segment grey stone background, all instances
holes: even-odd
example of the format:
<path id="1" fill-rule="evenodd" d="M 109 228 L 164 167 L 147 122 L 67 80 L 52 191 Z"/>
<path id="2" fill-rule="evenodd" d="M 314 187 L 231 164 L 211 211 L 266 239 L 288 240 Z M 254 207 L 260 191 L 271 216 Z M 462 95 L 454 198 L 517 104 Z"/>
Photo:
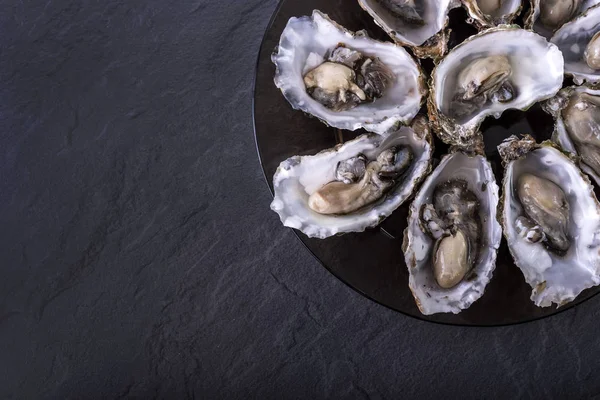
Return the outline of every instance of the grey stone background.
<path id="1" fill-rule="evenodd" d="M 217 1 L 7 0 L 0 7 L 0 398 L 304 398 L 595 398 L 600 391 L 599 297 L 550 319 L 506 328 L 460 328 L 423 323 L 381 307 L 355 293 L 322 268 L 268 208 L 270 198 L 256 155 L 252 132 L 251 91 L 256 53 L 277 0 Z"/>

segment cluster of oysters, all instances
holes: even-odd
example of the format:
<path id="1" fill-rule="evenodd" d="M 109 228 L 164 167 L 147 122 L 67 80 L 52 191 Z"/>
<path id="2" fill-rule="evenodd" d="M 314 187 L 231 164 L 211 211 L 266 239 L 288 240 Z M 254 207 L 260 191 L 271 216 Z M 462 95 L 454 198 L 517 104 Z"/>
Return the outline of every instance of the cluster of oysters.
<path id="1" fill-rule="evenodd" d="M 600 186 L 600 91 L 594 88 L 600 84 L 600 4 L 600 0 L 531 0 L 522 27 L 512 24 L 526 6 L 517 0 L 357 0 L 394 42 L 375 41 L 363 31 L 350 32 L 316 9 L 311 16 L 290 19 L 271 58 L 276 67 L 275 83 L 293 108 L 304 111 L 332 127 L 349 130 L 364 129 L 369 133 L 311 156 L 294 156 L 282 162 L 273 178 L 275 197 L 270 207 L 279 214 L 283 224 L 320 239 L 348 232 L 361 232 L 380 223 L 409 198 L 413 198 L 404 235 L 403 250 L 410 277 L 409 286 L 422 313 L 459 312 L 481 297 L 494 272 L 497 252 L 503 232 L 513 258 L 532 289 L 531 301 L 542 307 L 567 304 L 586 289 L 600 284 L 600 207 L 588 175 Z M 526 110 L 537 102 L 556 120 L 552 140 L 538 144 L 530 135 L 508 137 L 498 148 L 505 167 L 501 197 L 494 173 L 483 151 L 482 123 L 489 115 L 498 118 L 506 109 Z M 448 51 L 448 12 L 462 5 L 479 32 Z M 432 172 L 433 134 L 451 147 Z M 419 58 L 433 58 L 435 66 L 429 78 L 422 71 Z M 573 79 L 574 86 L 562 88 L 565 74 Z"/>

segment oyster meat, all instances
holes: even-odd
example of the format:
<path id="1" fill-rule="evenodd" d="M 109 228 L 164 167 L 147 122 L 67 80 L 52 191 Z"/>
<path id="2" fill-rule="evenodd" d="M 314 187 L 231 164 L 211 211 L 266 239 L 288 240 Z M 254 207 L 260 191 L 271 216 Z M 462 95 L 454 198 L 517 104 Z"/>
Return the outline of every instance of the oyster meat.
<path id="1" fill-rule="evenodd" d="M 435 223 L 435 229 L 427 232 L 436 242 L 432 259 L 434 276 L 438 284 L 443 288 L 450 288 L 456 286 L 472 269 L 473 263 L 477 256 L 481 231 L 480 222 L 478 214 L 479 202 L 475 194 L 469 190 L 467 182 L 461 179 L 452 179 L 441 183 L 436 186 L 433 193 L 433 204 L 422 204 L 421 209 L 421 221 L 427 229 L 431 223 Z M 443 228 L 441 235 L 439 228 Z"/>
<path id="2" fill-rule="evenodd" d="M 469 15 L 470 19 L 469 21 L 481 29 L 502 24 L 510 24 L 520 13 L 522 6 L 522 0 L 462 0 L 463 5 L 466 9 Z"/>
<path id="3" fill-rule="evenodd" d="M 395 77 L 392 71 L 377 58 L 367 57 L 359 52 L 340 45 L 328 56 L 327 60 L 304 75 L 304 82 L 309 95 L 326 107 L 334 111 L 344 111 L 355 107 L 364 102 L 371 102 L 383 96 L 385 92 L 393 83 Z"/>
<path id="4" fill-rule="evenodd" d="M 560 49 L 564 56 L 565 66 L 565 74 L 573 77 L 574 82 L 579 85 L 585 82 L 595 85 L 600 82 L 600 4 L 588 9 L 582 14 L 576 18 L 566 23 L 552 36 L 551 41 Z"/>
<path id="5" fill-rule="evenodd" d="M 550 248 L 558 252 L 566 252 L 570 246 L 570 240 L 568 236 L 569 221 L 570 217 L 569 210 L 569 204 L 566 199 L 565 193 L 560 187 L 549 180 L 530 173 L 524 173 L 517 179 L 517 196 L 523 208 L 524 213 L 531 221 L 520 221 L 525 226 L 530 225 L 534 231 L 532 234 L 535 238 L 535 233 L 539 231 L 543 234 L 540 238 L 545 240 Z"/>
<path id="6" fill-rule="evenodd" d="M 584 59 L 586 63 L 591 69 L 596 70 L 600 70 L 600 31 L 594 34 L 588 43 L 584 52 Z"/>
<path id="7" fill-rule="evenodd" d="M 417 26 L 421 26 L 425 24 L 425 18 L 424 20 L 426 2 L 418 0 L 375 0 L 383 8 L 407 23 Z"/>
<path id="8" fill-rule="evenodd" d="M 413 156 L 410 148 L 403 146 L 392 146 L 381 152 L 374 161 L 368 161 L 363 154 L 347 160 L 340 161 L 336 168 L 336 180 L 328 183 L 309 196 L 308 205 L 314 211 L 321 214 L 331 214 L 344 215 L 349 214 L 380 199 L 396 184 L 396 180 L 409 168 Z"/>
<path id="9" fill-rule="evenodd" d="M 291 18 L 281 36 L 279 45 L 271 57 L 276 67 L 275 83 L 292 106 L 316 117 L 328 125 L 342 129 L 354 130 L 362 128 L 378 134 L 397 130 L 400 124 L 409 124 L 420 109 L 426 90 L 423 73 L 415 60 L 402 48 L 391 43 L 378 42 L 366 36 L 364 32 L 352 33 L 332 21 L 324 14 L 316 10 L 310 17 Z"/>
<path id="10" fill-rule="evenodd" d="M 499 197 L 494 175 L 488 162 L 483 156 L 466 154 L 459 151 L 444 157 L 439 165 L 423 184 L 410 207 L 408 226 L 405 230 L 403 248 L 409 273 L 409 285 L 420 311 L 426 315 L 443 312 L 457 313 L 467 308 L 482 295 L 495 267 L 496 253 L 501 241 L 501 231 L 496 215 Z"/>
<path id="11" fill-rule="evenodd" d="M 600 284 L 600 207 L 589 181 L 570 159 L 548 142 L 539 145 L 529 136 L 521 140 L 513 136 L 498 147 L 506 166 L 504 182 L 502 218 L 505 237 L 516 264 L 522 271 L 527 282 L 532 288 L 531 300 L 537 305 L 544 307 L 556 304 L 560 306 L 573 300 L 585 289 Z"/>
<path id="12" fill-rule="evenodd" d="M 438 58 L 444 55 L 447 50 L 448 32 L 444 30 L 448 22 L 448 11 L 460 5 L 457 0 L 358 0 L 360 6 L 372 16 L 377 24 L 383 28 L 394 41 L 404 46 L 410 47 L 419 58 Z"/>
<path id="13" fill-rule="evenodd" d="M 531 0 L 531 8 L 525 22 L 525 28 L 530 29 L 549 39 L 557 29 L 600 2 L 600 0 Z"/>
<path id="14" fill-rule="evenodd" d="M 505 1 L 501 0 L 476 0 L 475 3 L 481 12 L 487 15 L 493 15 L 499 13 L 502 6 Z"/>
<path id="15" fill-rule="evenodd" d="M 554 96 L 562 86 L 563 76 L 563 58 L 557 47 L 549 43 L 542 37 L 532 32 L 512 27 L 502 26 L 484 31 L 470 38 L 452 50 L 434 69 L 432 76 L 432 92 L 428 102 L 429 115 L 434 128 L 442 140 L 450 144 L 465 145 L 471 143 L 478 134 L 479 126 L 487 116 L 492 115 L 498 118 L 506 109 L 516 109 L 525 110 L 538 101 Z"/>
<path id="16" fill-rule="evenodd" d="M 404 202 L 412 193 L 415 187 L 430 169 L 432 148 L 430 131 L 425 117 L 416 117 L 411 127 L 403 127 L 396 132 L 380 135 L 373 134 L 363 135 L 358 138 L 312 156 L 294 156 L 282 162 L 273 177 L 274 197 L 271 208 L 278 213 L 283 224 L 301 231 L 310 237 L 325 238 L 339 233 L 359 232 L 378 224 Z"/>
<path id="17" fill-rule="evenodd" d="M 543 108 L 553 116 L 556 122 L 552 140 L 558 144 L 566 151 L 579 156 L 581 169 L 589 175 L 600 185 L 600 90 L 596 90 L 583 86 L 575 86 L 562 89 L 555 97 L 544 103 Z"/>

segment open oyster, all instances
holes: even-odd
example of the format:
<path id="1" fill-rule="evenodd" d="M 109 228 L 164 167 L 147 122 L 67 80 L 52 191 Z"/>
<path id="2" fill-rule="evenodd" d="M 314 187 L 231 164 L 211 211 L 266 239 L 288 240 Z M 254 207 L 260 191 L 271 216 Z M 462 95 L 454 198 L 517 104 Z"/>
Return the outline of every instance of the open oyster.
<path id="1" fill-rule="evenodd" d="M 600 207 L 589 181 L 571 160 L 549 142 L 538 145 L 528 136 L 521 140 L 513 136 L 498 147 L 506 166 L 503 188 L 503 202 L 502 219 L 505 237 L 516 264 L 522 271 L 527 282 L 533 288 L 531 298 L 537 306 L 547 307 L 555 303 L 560 306 L 573 300 L 585 289 L 600 284 Z"/>
<path id="2" fill-rule="evenodd" d="M 575 19 L 563 25 L 550 40 L 563 52 L 565 64 L 565 74 L 572 76 L 575 83 L 579 85 L 586 81 L 592 84 L 596 84 L 600 82 L 600 4 L 589 9 Z"/>
<path id="3" fill-rule="evenodd" d="M 274 196 L 271 209 L 278 213 L 284 225 L 301 231 L 310 237 L 325 238 L 339 233 L 360 232 L 379 223 L 388 216 L 406 200 L 431 167 L 432 139 L 425 117 L 416 117 L 411 127 L 403 127 L 395 132 L 382 135 L 368 134 L 312 156 L 294 156 L 281 163 L 273 178 Z"/>
<path id="4" fill-rule="evenodd" d="M 428 102 L 429 115 L 434 128 L 442 140 L 448 143 L 463 145 L 470 143 L 477 134 L 480 125 L 487 116 L 492 115 L 498 118 L 506 109 L 516 109 L 525 110 L 538 101 L 554 96 L 562 86 L 563 76 L 563 58 L 557 47 L 549 43 L 542 37 L 532 32 L 510 26 L 501 26 L 486 30 L 466 40 L 451 51 L 434 69 L 432 74 L 431 93 Z"/>
<path id="5" fill-rule="evenodd" d="M 331 20 L 324 14 L 315 9 L 311 17 L 291 18 L 283 32 L 278 47 L 271 57 L 276 67 L 275 83 L 292 106 L 318 118 L 328 125 L 342 129 L 355 130 L 361 128 L 378 133 L 393 131 L 402 123 L 409 123 L 419 111 L 426 88 L 421 70 L 413 58 L 402 48 L 391 43 L 379 42 L 369 38 L 363 33 L 351 33 Z"/>
<path id="6" fill-rule="evenodd" d="M 558 29 L 566 23 L 584 12 L 591 7 L 599 3 L 600 0 L 531 0 L 531 8 L 525 22 L 525 28 L 530 29 L 549 39 L 554 33 Z"/>
<path id="7" fill-rule="evenodd" d="M 469 21 L 481 29 L 504 24 L 510 24 L 520 13 L 522 6 L 522 0 L 461 0 L 469 15 L 470 19 Z"/>
<path id="8" fill-rule="evenodd" d="M 407 227 L 404 234 L 403 250 L 409 273 L 409 286 L 422 313 L 427 315 L 442 312 L 458 313 L 482 296 L 495 268 L 496 255 L 501 239 L 501 228 L 496 219 L 498 199 L 498 188 L 490 165 L 484 156 L 456 152 L 444 157 L 439 165 L 426 180 L 411 204 Z"/>
<path id="9" fill-rule="evenodd" d="M 448 32 L 444 30 L 448 22 L 448 11 L 460 5 L 459 0 L 358 0 L 360 6 L 372 16 L 377 24 L 391 37 L 399 44 L 410 47 L 418 58 L 438 58 L 445 54 L 447 50 Z"/>
<path id="10" fill-rule="evenodd" d="M 563 89 L 553 98 L 547 101 L 542 107 L 554 117 L 556 122 L 552 140 L 558 144 L 566 151 L 579 156 L 581 169 L 593 178 L 600 186 L 600 90 L 591 89 L 585 86 L 574 86 Z"/>

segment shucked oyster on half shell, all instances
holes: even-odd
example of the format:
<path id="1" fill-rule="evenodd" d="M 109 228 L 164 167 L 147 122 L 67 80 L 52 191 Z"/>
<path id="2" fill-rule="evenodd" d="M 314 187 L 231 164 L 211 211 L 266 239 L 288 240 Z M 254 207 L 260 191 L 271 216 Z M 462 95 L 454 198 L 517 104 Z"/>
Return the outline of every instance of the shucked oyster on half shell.
<path id="1" fill-rule="evenodd" d="M 503 187 L 502 223 L 508 246 L 517 266 L 521 269 L 526 281 L 532 288 L 531 300 L 537 305 L 543 307 L 550 306 L 554 303 L 560 306 L 574 300 L 583 290 L 600 284 L 600 207 L 589 180 L 567 156 L 547 141 L 538 146 L 529 135 L 521 140 L 513 136 L 498 147 L 506 166 Z"/>
<path id="2" fill-rule="evenodd" d="M 432 58 L 436 59 L 444 55 L 447 51 L 448 32 L 444 29 L 448 22 L 448 13 L 450 9 L 460 6 L 459 0 L 358 0 L 360 6 L 372 16 L 377 24 L 395 41 L 400 44 L 411 48 L 418 58 Z"/>
<path id="3" fill-rule="evenodd" d="M 276 67 L 275 83 L 292 106 L 316 117 L 328 125 L 342 129 L 353 130 L 362 128 L 377 134 L 395 130 L 401 124 L 410 123 L 419 110 L 427 90 L 422 72 L 415 60 L 402 48 L 391 43 L 380 42 L 367 37 L 364 32 L 353 33 L 340 26 L 316 9 L 310 17 L 291 18 L 281 36 L 279 44 L 272 56 L 272 60 Z"/>
<path id="4" fill-rule="evenodd" d="M 281 163 L 273 178 L 274 198 L 270 208 L 278 213 L 283 224 L 301 231 L 309 237 L 324 238 L 340 233 L 364 231 L 368 227 L 376 226 L 404 202 L 412 193 L 416 186 L 431 169 L 432 137 L 425 117 L 416 117 L 411 127 L 403 127 L 392 133 L 380 135 L 368 134 L 312 156 L 294 156 Z"/>
<path id="5" fill-rule="evenodd" d="M 594 179 L 600 186 L 600 90 L 596 90 L 583 86 L 574 86 L 563 89 L 553 98 L 545 102 L 543 109 L 554 116 L 556 122 L 552 140 L 568 152 L 578 156 L 581 169 Z"/>
<path id="6" fill-rule="evenodd" d="M 407 227 L 404 234 L 403 250 L 409 274 L 409 285 L 420 311 L 426 315 L 443 312 L 459 313 L 481 297 L 494 271 L 497 252 L 501 239 L 501 229 L 496 217 L 499 198 L 497 185 L 490 165 L 483 155 L 466 154 L 459 151 L 446 156 L 423 184 L 410 207 Z"/>
<path id="7" fill-rule="evenodd" d="M 462 0 L 463 5 L 466 9 L 470 18 L 468 22 L 472 23 L 481 29 L 504 24 L 510 24 L 520 14 L 522 7 L 522 0 Z"/>
<path id="8" fill-rule="evenodd" d="M 563 53 L 565 64 L 565 74 L 572 76 L 575 83 L 579 85 L 586 81 L 594 85 L 600 83 L 600 5 L 597 5 L 585 11 L 581 16 L 563 25 L 554 35 L 551 40 Z"/>
<path id="9" fill-rule="evenodd" d="M 531 6 L 525 21 L 525 28 L 530 29 L 549 39 L 554 33 L 558 29 L 566 23 L 580 15 L 588 9 L 596 4 L 600 3 L 600 0 L 530 0 Z"/>
<path id="10" fill-rule="evenodd" d="M 516 109 L 525 110 L 537 102 L 554 96 L 562 86 L 563 76 L 563 57 L 558 48 L 533 32 L 510 26 L 501 26 L 486 30 L 466 40 L 451 51 L 433 70 L 428 107 L 430 118 L 434 128 L 442 140 L 451 144 L 465 145 L 471 142 L 478 134 L 479 126 L 487 116 L 491 115 L 497 118 L 507 109 Z"/>

